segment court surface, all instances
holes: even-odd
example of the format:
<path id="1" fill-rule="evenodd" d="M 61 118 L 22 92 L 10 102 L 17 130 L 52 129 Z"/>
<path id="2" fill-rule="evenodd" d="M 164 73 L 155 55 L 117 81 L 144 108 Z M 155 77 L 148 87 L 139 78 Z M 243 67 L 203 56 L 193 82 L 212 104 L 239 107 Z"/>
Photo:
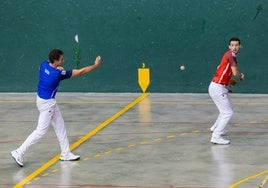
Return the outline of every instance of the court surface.
<path id="1" fill-rule="evenodd" d="M 208 129 L 215 121 L 218 114 L 217 109 L 207 94 L 153 93 L 148 94 L 132 93 L 57 93 L 57 100 L 65 121 L 71 147 L 74 153 L 81 155 L 81 160 L 74 162 L 62 162 L 58 161 L 59 145 L 51 126 L 48 132 L 40 141 L 29 149 L 24 158 L 24 168 L 17 167 L 10 155 L 10 151 L 17 148 L 36 127 L 38 116 L 38 112 L 35 103 L 35 93 L 0 93 L 0 100 L 0 144 L 1 148 L 0 169 L 0 187 L 55 188 L 77 188 L 81 187 L 100 188 L 230 188 L 256 188 L 268 174 L 268 113 L 268 95 L 238 94 L 231 94 L 234 105 L 234 115 L 229 124 L 227 138 L 231 140 L 231 144 L 226 146 L 210 144 L 211 133 Z"/>

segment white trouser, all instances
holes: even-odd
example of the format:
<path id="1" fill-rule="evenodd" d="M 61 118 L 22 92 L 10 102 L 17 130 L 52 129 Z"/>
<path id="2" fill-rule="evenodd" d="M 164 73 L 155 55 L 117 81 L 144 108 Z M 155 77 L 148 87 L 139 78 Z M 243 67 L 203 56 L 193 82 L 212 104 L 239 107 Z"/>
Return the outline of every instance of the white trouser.
<path id="1" fill-rule="evenodd" d="M 51 99 L 47 100 L 42 99 L 37 96 L 36 102 L 37 106 L 38 109 L 40 113 L 39 115 L 38 124 L 36 128 L 28 137 L 24 142 L 18 149 L 18 153 L 19 152 L 24 155 L 30 146 L 38 142 L 41 137 L 46 134 L 50 125 L 50 123 L 53 127 L 59 142 L 61 150 L 61 155 L 66 155 L 70 152 L 69 147 L 69 142 L 68 140 L 63 118 L 55 99 Z"/>
<path id="2" fill-rule="evenodd" d="M 231 118 L 233 114 L 233 107 L 228 91 L 225 86 L 222 85 L 217 83 L 211 82 L 209 86 L 209 94 L 212 99 L 216 105 L 219 111 L 219 113 L 218 117 L 216 121 L 212 127 L 214 130 L 212 134 L 212 137 L 215 138 L 220 138 L 220 137 L 223 133 L 226 126 Z"/>

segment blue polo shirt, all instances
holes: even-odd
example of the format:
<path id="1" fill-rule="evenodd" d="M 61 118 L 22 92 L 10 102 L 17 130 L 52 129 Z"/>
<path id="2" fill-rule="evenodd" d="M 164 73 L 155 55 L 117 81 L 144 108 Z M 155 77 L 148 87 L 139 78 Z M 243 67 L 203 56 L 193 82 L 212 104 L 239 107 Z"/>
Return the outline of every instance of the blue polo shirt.
<path id="1" fill-rule="evenodd" d="M 55 98 L 56 93 L 60 82 L 61 81 L 65 79 L 69 79 L 72 75 L 72 70 L 60 70 L 50 66 L 48 61 L 45 61 L 40 65 L 39 76 L 38 90 L 37 92 L 38 96 L 43 99 L 48 99 Z"/>

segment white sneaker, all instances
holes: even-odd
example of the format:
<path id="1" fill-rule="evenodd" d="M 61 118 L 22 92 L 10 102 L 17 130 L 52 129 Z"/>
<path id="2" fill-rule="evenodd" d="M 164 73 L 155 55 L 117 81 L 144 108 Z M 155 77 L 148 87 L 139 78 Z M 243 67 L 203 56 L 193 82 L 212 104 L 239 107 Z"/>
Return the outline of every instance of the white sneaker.
<path id="1" fill-rule="evenodd" d="M 23 167 L 23 155 L 22 155 L 16 150 L 15 150 L 11 152 L 11 155 L 14 160 L 18 166 Z"/>
<path id="2" fill-rule="evenodd" d="M 216 144 L 222 145 L 226 145 L 230 144 L 230 140 L 226 140 L 226 139 L 219 137 L 221 138 L 213 138 L 212 136 L 211 141 L 211 143 Z"/>
<path id="3" fill-rule="evenodd" d="M 74 155 L 74 154 L 70 152 L 68 155 L 64 156 L 60 156 L 60 160 L 63 161 L 75 161 L 80 159 L 80 156 L 78 155 Z"/>

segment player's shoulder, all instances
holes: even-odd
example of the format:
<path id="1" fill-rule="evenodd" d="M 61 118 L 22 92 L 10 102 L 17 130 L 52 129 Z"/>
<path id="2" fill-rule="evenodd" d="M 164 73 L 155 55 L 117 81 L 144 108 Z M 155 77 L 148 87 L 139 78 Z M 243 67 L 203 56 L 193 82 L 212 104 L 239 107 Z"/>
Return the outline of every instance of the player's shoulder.
<path id="1" fill-rule="evenodd" d="M 232 51 L 231 50 L 227 50 L 224 54 L 225 55 L 230 55 Z"/>
<path id="2" fill-rule="evenodd" d="M 236 57 L 236 53 L 232 52 L 233 51 L 229 50 L 227 51 L 226 51 L 224 55 L 226 58 L 231 58 L 229 57 L 235 58 Z"/>
<path id="3" fill-rule="evenodd" d="M 47 64 L 48 66 L 49 62 L 48 60 L 44 60 L 41 64 Z"/>
<path id="4" fill-rule="evenodd" d="M 45 60 L 40 64 L 40 67 L 45 67 L 49 66 L 49 61 Z"/>

